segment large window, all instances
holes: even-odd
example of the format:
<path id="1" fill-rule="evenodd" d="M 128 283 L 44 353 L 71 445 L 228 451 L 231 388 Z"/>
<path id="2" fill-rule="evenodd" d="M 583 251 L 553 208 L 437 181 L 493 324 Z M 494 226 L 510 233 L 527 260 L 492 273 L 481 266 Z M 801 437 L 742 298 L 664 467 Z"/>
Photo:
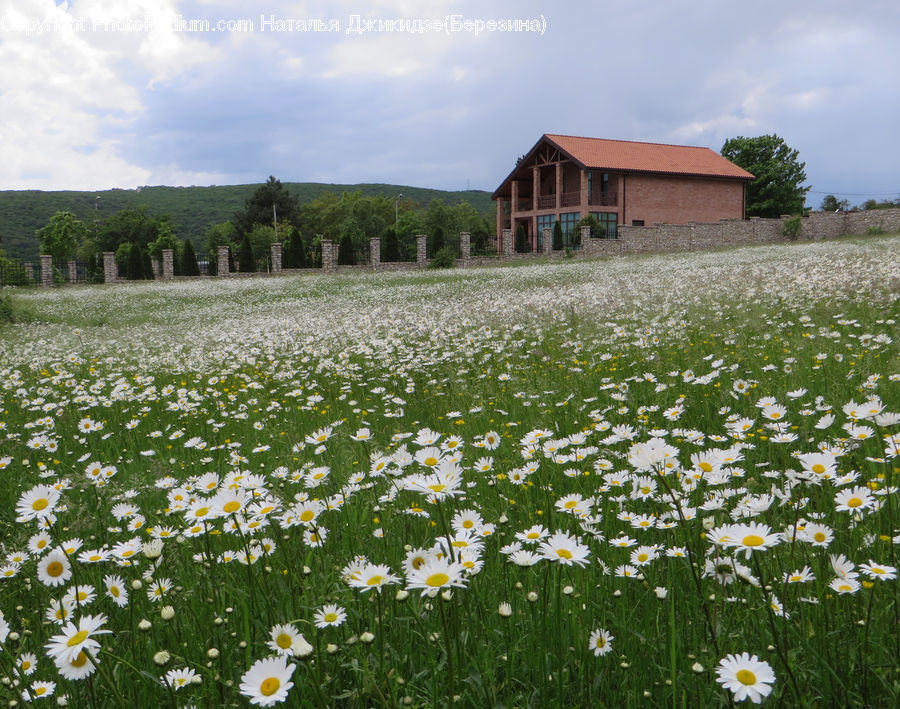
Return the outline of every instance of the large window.
<path id="1" fill-rule="evenodd" d="M 543 229 L 551 229 L 551 240 L 552 238 L 552 231 L 555 219 L 555 215 L 537 215 L 537 227 L 538 247 L 538 251 L 542 250 Z"/>
<path id="2" fill-rule="evenodd" d="M 617 213 L 613 212 L 592 212 L 591 215 L 595 217 L 601 226 L 605 227 L 605 234 L 602 238 L 614 239 L 617 238 Z"/>
<path id="3" fill-rule="evenodd" d="M 563 248 L 577 248 L 575 243 L 576 239 L 576 226 L 580 219 L 580 212 L 560 213 L 560 219 L 563 235 Z"/>

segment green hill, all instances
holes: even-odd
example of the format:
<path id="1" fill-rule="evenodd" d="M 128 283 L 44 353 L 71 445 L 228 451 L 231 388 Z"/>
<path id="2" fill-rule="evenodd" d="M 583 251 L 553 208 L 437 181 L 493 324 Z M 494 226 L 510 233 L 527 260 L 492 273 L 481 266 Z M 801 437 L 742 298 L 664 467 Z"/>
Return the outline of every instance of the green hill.
<path id="1" fill-rule="evenodd" d="M 54 213 L 63 210 L 70 211 L 88 224 L 126 209 L 145 206 L 151 215 L 169 215 L 179 238 L 190 238 L 196 248 L 203 245 L 205 233 L 209 226 L 229 220 L 260 185 L 243 185 L 196 187 L 146 187 L 130 190 L 116 189 L 96 192 L 78 191 L 0 191 L 0 246 L 12 259 L 37 260 L 39 250 L 35 231 L 45 226 Z M 494 222 L 495 207 L 489 192 L 476 190 L 468 191 L 450 191 L 386 184 L 361 184 L 351 185 L 316 183 L 282 183 L 285 187 L 298 197 L 301 204 L 311 201 L 328 192 L 358 191 L 369 197 L 383 195 L 392 198 L 400 194 L 424 207 L 433 199 L 442 199 L 449 205 L 467 201 L 488 219 L 489 225 Z"/>

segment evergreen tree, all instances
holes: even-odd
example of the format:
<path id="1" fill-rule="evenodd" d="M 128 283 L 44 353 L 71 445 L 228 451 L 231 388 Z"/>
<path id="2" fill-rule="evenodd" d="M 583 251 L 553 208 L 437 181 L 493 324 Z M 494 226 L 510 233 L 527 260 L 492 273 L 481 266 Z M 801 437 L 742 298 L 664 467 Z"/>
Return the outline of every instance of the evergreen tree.
<path id="1" fill-rule="evenodd" d="M 148 250 L 139 247 L 139 251 L 142 264 L 142 278 L 145 280 L 154 280 L 154 276 L 152 260 Z"/>
<path id="2" fill-rule="evenodd" d="M 552 246 L 553 250 L 558 250 L 558 251 L 563 249 L 563 233 L 561 224 L 559 220 L 556 220 L 554 224 L 553 231 L 553 241 Z"/>
<path id="3" fill-rule="evenodd" d="M 444 232 L 442 226 L 434 226 L 431 242 L 431 248 L 428 252 L 431 257 L 433 257 L 444 248 Z"/>
<path id="4" fill-rule="evenodd" d="M 339 265 L 356 265 L 356 256 L 352 237 L 350 233 L 346 232 L 342 237 L 339 243 L 338 262 Z"/>
<path id="5" fill-rule="evenodd" d="M 183 246 L 181 262 L 181 275 L 188 276 L 199 276 L 200 272 L 194 247 L 190 239 L 186 239 Z"/>
<path id="6" fill-rule="evenodd" d="M 143 278 L 143 260 L 140 247 L 133 243 L 128 245 L 128 250 L 125 276 L 127 280 L 138 280 Z"/>
<path id="7" fill-rule="evenodd" d="M 528 251 L 527 237 L 524 225 L 519 223 L 516 230 L 515 249 L 517 253 L 524 253 Z"/>
<path id="8" fill-rule="evenodd" d="M 239 273 L 251 273 L 256 272 L 256 262 L 249 236 L 246 232 L 240 242 L 237 256 Z"/>
<path id="9" fill-rule="evenodd" d="M 384 232 L 382 238 L 382 248 L 381 261 L 386 262 L 397 262 L 402 260 L 400 253 L 398 236 L 396 231 L 393 227 L 389 227 Z"/>

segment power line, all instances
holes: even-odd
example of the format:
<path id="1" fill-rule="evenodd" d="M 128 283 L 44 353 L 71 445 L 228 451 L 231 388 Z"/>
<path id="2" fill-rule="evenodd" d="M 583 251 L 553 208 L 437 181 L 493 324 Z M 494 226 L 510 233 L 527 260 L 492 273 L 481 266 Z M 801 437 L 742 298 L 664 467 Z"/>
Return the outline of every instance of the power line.
<path id="1" fill-rule="evenodd" d="M 900 190 L 897 190 L 889 192 L 876 192 L 856 193 L 852 193 L 833 191 L 827 191 L 809 190 L 810 193 L 815 194 L 833 195 L 836 196 L 840 195 L 843 196 L 853 196 L 857 197 L 862 196 L 877 196 L 900 195 Z"/>

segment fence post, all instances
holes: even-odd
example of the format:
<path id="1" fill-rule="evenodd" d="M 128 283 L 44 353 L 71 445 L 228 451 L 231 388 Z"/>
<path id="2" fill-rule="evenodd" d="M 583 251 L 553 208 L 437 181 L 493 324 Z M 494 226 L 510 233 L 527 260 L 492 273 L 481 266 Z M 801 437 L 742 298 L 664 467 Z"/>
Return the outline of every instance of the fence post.
<path id="1" fill-rule="evenodd" d="M 73 284 L 77 282 L 77 264 L 75 260 L 69 260 L 68 264 L 69 282 Z"/>
<path id="2" fill-rule="evenodd" d="M 41 269 L 41 287 L 51 287 L 53 283 L 53 272 L 52 255 L 40 255 Z"/>
<path id="3" fill-rule="evenodd" d="M 323 239 L 321 243 L 322 245 L 322 271 L 329 274 L 337 272 L 336 271 L 337 260 L 336 245 L 331 239 Z"/>
<path id="4" fill-rule="evenodd" d="M 227 245 L 217 246 L 217 276 L 223 277 L 227 277 L 230 275 L 229 262 L 229 248 Z"/>
<path id="5" fill-rule="evenodd" d="M 423 234 L 416 235 L 417 253 L 417 268 L 424 268 L 427 264 L 427 236 Z"/>
<path id="6" fill-rule="evenodd" d="M 24 264 L 24 267 L 27 279 L 29 283 L 33 283 L 35 279 L 34 278 L 34 271 L 33 264 L 29 262 Z"/>
<path id="7" fill-rule="evenodd" d="M 162 249 L 162 279 L 169 280 L 174 278 L 173 249 Z"/>
<path id="8" fill-rule="evenodd" d="M 381 254 L 380 237 L 370 237 L 369 242 L 369 263 L 374 271 L 379 270 L 381 259 Z"/>
<path id="9" fill-rule="evenodd" d="M 115 259 L 115 252 L 103 252 L 104 283 L 114 283 L 118 278 L 118 268 Z"/>
<path id="10" fill-rule="evenodd" d="M 502 234 L 501 255 L 504 257 L 510 257 L 513 253 L 514 246 L 513 239 L 513 233 L 512 229 L 503 229 Z"/>
<path id="11" fill-rule="evenodd" d="M 552 229 L 548 227 L 542 228 L 542 253 L 549 256 L 552 252 Z"/>
<path id="12" fill-rule="evenodd" d="M 581 226 L 580 229 L 580 245 L 582 250 L 589 249 L 591 248 L 591 230 L 590 226 Z"/>
<path id="13" fill-rule="evenodd" d="M 471 256 L 471 236 L 470 232 L 460 232 L 460 243 L 461 265 L 464 268 L 470 266 Z"/>
<path id="14" fill-rule="evenodd" d="M 271 245 L 271 253 L 272 273 L 280 273 L 282 270 L 282 242 L 273 242 Z"/>

